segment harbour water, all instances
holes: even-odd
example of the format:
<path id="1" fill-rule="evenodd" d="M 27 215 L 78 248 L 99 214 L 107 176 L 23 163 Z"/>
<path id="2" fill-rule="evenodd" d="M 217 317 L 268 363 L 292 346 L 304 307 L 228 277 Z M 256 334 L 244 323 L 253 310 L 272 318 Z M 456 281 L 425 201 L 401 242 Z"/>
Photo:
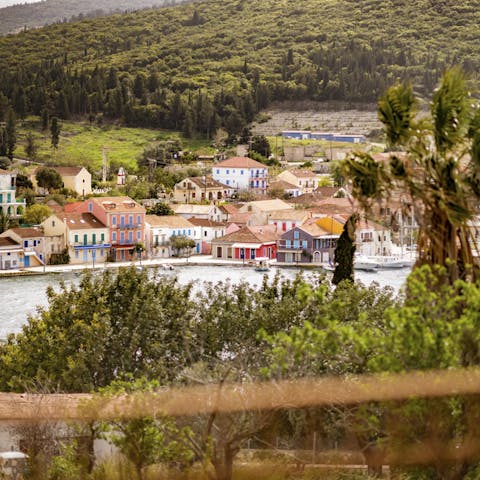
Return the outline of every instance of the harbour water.
<path id="1" fill-rule="evenodd" d="M 0 278 L 0 339 L 6 338 L 8 334 L 18 332 L 23 324 L 27 322 L 28 315 L 35 314 L 37 307 L 47 306 L 46 288 L 50 285 L 57 288 L 62 280 L 68 285 L 79 282 L 80 275 L 70 272 L 41 275 L 17 277 Z M 294 278 L 303 269 L 297 268 L 282 268 L 272 267 L 268 273 L 255 272 L 252 268 L 231 265 L 219 266 L 202 265 L 202 266 L 187 265 L 183 266 L 176 266 L 174 273 L 182 285 L 192 281 L 198 289 L 204 281 L 215 282 L 230 280 L 233 284 L 243 281 L 259 286 L 265 274 L 272 278 L 278 271 L 286 278 Z M 367 272 L 355 271 L 355 278 L 366 285 L 376 282 L 382 287 L 390 285 L 396 292 L 401 289 L 410 270 L 408 267 L 403 269 L 385 270 L 374 272 Z M 306 276 L 313 274 L 312 270 L 303 270 Z"/>

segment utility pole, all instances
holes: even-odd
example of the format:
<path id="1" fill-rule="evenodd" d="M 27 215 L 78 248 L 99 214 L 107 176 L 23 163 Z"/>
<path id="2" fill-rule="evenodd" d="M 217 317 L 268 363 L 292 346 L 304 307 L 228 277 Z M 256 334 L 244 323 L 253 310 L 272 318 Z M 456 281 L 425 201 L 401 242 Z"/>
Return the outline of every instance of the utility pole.
<path id="1" fill-rule="evenodd" d="M 104 182 L 105 183 L 107 179 L 107 148 L 104 146 L 102 150 L 102 182 Z"/>

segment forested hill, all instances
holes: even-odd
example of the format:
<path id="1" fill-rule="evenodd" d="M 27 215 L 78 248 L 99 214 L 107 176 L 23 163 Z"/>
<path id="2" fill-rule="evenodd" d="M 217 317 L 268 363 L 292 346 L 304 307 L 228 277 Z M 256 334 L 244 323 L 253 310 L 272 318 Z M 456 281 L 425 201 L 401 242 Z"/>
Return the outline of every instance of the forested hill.
<path id="1" fill-rule="evenodd" d="M 12 104 L 18 115 L 48 113 L 67 118 L 74 115 L 97 115 L 122 120 L 129 125 L 182 129 L 188 135 L 198 132 L 209 135 L 220 125 L 233 134 L 270 102 L 289 99 L 336 100 L 374 102 L 389 84 L 404 78 L 411 79 L 419 93 L 430 92 L 446 65 L 461 64 L 473 77 L 480 66 L 480 52 L 478 48 L 478 26 L 480 22 L 480 0 L 461 1 L 455 0 L 281 0 L 206 0 L 195 3 L 58 25 L 0 38 L 0 89 Z"/>
<path id="2" fill-rule="evenodd" d="M 68 20 L 96 17 L 117 12 L 128 11 L 151 7 L 177 4 L 182 2 L 182 0 L 45 0 L 32 3 L 23 3 L 19 0 L 18 4 L 2 8 L 0 8 L 0 35 L 17 32 L 25 28 L 36 28 L 57 22 L 61 22 Z"/>

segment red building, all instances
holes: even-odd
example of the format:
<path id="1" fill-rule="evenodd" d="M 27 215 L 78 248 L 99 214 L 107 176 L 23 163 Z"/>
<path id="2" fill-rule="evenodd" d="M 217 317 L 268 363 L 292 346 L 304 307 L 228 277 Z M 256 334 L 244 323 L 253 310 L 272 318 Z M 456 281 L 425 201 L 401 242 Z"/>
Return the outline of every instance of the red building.
<path id="1" fill-rule="evenodd" d="M 246 226 L 237 231 L 231 233 L 219 238 L 212 240 L 212 254 L 213 258 L 242 260 L 247 261 L 254 260 L 261 257 L 263 258 L 276 259 L 277 253 L 277 239 L 279 238 L 274 225 L 267 226 Z"/>

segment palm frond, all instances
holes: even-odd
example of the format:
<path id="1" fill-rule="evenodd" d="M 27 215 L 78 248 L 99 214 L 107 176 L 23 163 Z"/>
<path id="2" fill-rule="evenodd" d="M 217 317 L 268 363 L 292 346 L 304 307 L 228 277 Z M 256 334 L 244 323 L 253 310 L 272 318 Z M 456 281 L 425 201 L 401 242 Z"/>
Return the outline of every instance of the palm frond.
<path id="1" fill-rule="evenodd" d="M 465 76 L 461 69 L 455 67 L 446 71 L 443 77 L 439 87 L 435 92 L 433 96 L 431 108 L 431 113 L 433 121 L 433 132 L 436 148 L 441 154 L 456 147 L 463 139 L 467 132 L 471 115 L 470 95 L 468 89 L 467 81 Z"/>
<path id="2" fill-rule="evenodd" d="M 414 128 L 414 124 L 416 112 L 416 101 L 410 84 L 399 84 L 388 89 L 385 95 L 381 97 L 378 103 L 378 115 L 381 122 L 383 123 L 389 147 L 395 147 L 405 144 L 409 138 Z"/>

